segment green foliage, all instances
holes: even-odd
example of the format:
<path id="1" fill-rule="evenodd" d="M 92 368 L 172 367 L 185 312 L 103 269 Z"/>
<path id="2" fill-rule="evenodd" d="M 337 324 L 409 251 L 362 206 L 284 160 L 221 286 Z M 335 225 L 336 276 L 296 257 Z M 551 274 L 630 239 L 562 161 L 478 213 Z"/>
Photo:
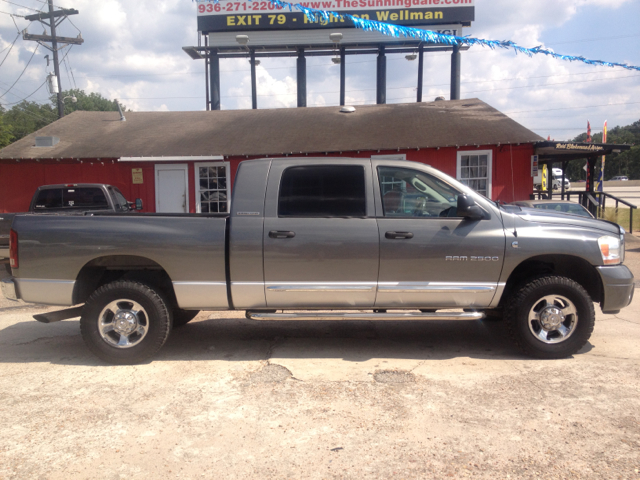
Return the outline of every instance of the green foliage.
<path id="1" fill-rule="evenodd" d="M 0 148 L 20 139 L 42 128 L 58 119 L 57 99 L 55 95 L 51 95 L 49 104 L 41 104 L 24 100 L 9 110 L 4 110 L 0 105 Z M 66 98 L 64 105 L 64 111 L 67 116 L 76 110 L 89 111 L 118 111 L 115 101 L 109 100 L 97 93 L 87 93 L 79 89 L 73 89 L 63 92 L 62 98 L 75 96 L 77 100 L 76 104 L 70 98 Z"/>
<path id="2" fill-rule="evenodd" d="M 0 148 L 1 148 L 11 143 L 14 137 L 12 133 L 12 126 L 5 121 L 5 112 L 4 108 L 0 105 Z"/>
<path id="3" fill-rule="evenodd" d="M 51 123 L 58 118 L 52 106 L 47 104 L 40 104 L 25 100 L 14 106 L 4 114 L 4 118 L 11 128 L 14 137 L 14 141 L 18 140 L 31 133 Z"/>
<path id="4" fill-rule="evenodd" d="M 605 163 L 604 179 L 608 180 L 615 176 L 625 175 L 630 179 L 640 179 L 640 120 L 630 125 L 621 127 L 617 126 L 608 130 L 607 137 L 607 143 L 618 144 L 626 144 L 633 145 L 630 150 L 616 154 L 607 155 Z M 566 173 L 572 182 L 586 178 L 586 172 L 583 170 L 586 160 L 575 160 L 569 162 Z M 572 139 L 573 142 L 585 142 L 587 136 L 585 132 Z M 602 133 L 597 133 L 592 136 L 593 143 L 602 143 Z M 601 161 L 598 161 L 596 168 L 596 179 L 599 174 L 599 170 Z"/>
<path id="5" fill-rule="evenodd" d="M 67 115 L 77 110 L 86 111 L 119 111 L 115 101 L 107 99 L 100 94 L 93 92 L 88 94 L 80 89 L 71 89 L 63 92 L 62 98 L 66 98 L 64 105 L 64 113 Z M 55 94 L 50 97 L 52 105 L 57 109 L 57 100 Z M 65 97 L 75 97 L 78 102 L 73 102 L 71 98 L 67 98 Z"/>

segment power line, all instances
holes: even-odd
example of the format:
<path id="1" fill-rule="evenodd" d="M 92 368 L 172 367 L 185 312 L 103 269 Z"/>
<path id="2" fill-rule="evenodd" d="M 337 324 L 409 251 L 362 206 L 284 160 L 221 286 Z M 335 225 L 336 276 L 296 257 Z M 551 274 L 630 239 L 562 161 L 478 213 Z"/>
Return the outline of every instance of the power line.
<path id="1" fill-rule="evenodd" d="M 0 94 L 0 98 L 4 97 L 7 93 L 9 93 L 11 89 L 15 86 L 25 72 L 27 68 L 28 68 L 38 49 L 39 45 L 37 45 L 32 55 L 27 64 L 19 76 L 10 88 L 1 95 Z"/>
<path id="2" fill-rule="evenodd" d="M 18 32 L 18 34 L 9 48 L 9 50 L 0 64 L 0 68 L 1 67 L 9 55 L 18 38 L 20 34 Z"/>
<path id="3" fill-rule="evenodd" d="M 501 113 L 508 114 L 524 113 L 537 112 L 542 112 L 562 110 L 582 109 L 591 108 L 611 106 L 627 105 L 640 104 L 640 102 L 622 102 L 620 103 L 611 103 L 607 104 L 593 105 L 577 107 L 564 107 L 551 109 L 531 110 L 525 111 L 521 111 L 503 112 Z"/>
<path id="4" fill-rule="evenodd" d="M 9 15 L 13 17 L 14 16 L 15 16 L 19 17 L 24 18 L 24 16 L 12 13 L 1 11 L 0 12 L 0 13 Z"/>
<path id="5" fill-rule="evenodd" d="M 46 79 L 36 90 L 26 97 L 16 102 L 10 103 L 5 103 L 6 106 L 15 105 L 20 103 L 26 100 L 32 96 L 36 93 L 44 86 L 47 81 Z"/>
<path id="6" fill-rule="evenodd" d="M 23 8 L 34 11 L 39 12 L 39 10 L 29 7 L 12 2 L 8 0 L 0 0 L 0 1 L 4 1 L 6 3 Z"/>

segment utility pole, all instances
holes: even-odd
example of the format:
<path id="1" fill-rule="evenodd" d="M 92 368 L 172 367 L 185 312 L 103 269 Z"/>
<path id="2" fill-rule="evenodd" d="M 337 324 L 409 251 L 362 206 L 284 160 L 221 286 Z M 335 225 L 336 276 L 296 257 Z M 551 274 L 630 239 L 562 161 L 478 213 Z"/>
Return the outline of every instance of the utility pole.
<path id="1" fill-rule="evenodd" d="M 65 20 L 70 15 L 76 15 L 80 11 L 73 9 L 64 9 L 54 10 L 53 0 L 48 0 L 48 13 L 42 13 L 26 16 L 25 19 L 31 21 L 38 21 L 50 28 L 51 35 L 35 35 L 29 34 L 23 31 L 23 39 L 37 42 L 44 47 L 52 51 L 53 55 L 54 70 L 58 86 L 57 99 L 58 115 L 61 119 L 64 115 L 64 110 L 59 63 L 58 52 L 59 48 L 63 48 L 68 45 L 81 45 L 84 41 L 79 34 L 77 38 L 63 37 L 57 36 L 56 31 L 57 26 Z M 51 46 L 47 45 L 51 42 Z M 55 20 L 60 17 L 58 21 Z"/>

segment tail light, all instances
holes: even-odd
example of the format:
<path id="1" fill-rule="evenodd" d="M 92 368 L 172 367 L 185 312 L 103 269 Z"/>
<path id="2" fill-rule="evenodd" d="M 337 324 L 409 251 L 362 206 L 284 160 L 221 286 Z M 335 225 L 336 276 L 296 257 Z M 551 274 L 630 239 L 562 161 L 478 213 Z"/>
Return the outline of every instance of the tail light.
<path id="1" fill-rule="evenodd" d="M 18 235 L 15 230 L 11 229 L 10 232 L 10 264 L 11 268 L 17 269 L 19 265 L 18 256 Z"/>

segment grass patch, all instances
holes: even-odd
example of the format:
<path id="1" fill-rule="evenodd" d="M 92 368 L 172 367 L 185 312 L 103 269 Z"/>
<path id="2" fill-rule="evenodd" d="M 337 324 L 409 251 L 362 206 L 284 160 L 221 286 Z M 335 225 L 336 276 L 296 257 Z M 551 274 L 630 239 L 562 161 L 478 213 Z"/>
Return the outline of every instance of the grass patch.
<path id="1" fill-rule="evenodd" d="M 599 212 L 598 218 L 610 221 L 618 224 L 624 228 L 628 232 L 630 232 L 630 214 L 633 210 L 633 228 L 636 232 L 640 230 L 640 209 L 621 208 L 607 207 Z"/>

